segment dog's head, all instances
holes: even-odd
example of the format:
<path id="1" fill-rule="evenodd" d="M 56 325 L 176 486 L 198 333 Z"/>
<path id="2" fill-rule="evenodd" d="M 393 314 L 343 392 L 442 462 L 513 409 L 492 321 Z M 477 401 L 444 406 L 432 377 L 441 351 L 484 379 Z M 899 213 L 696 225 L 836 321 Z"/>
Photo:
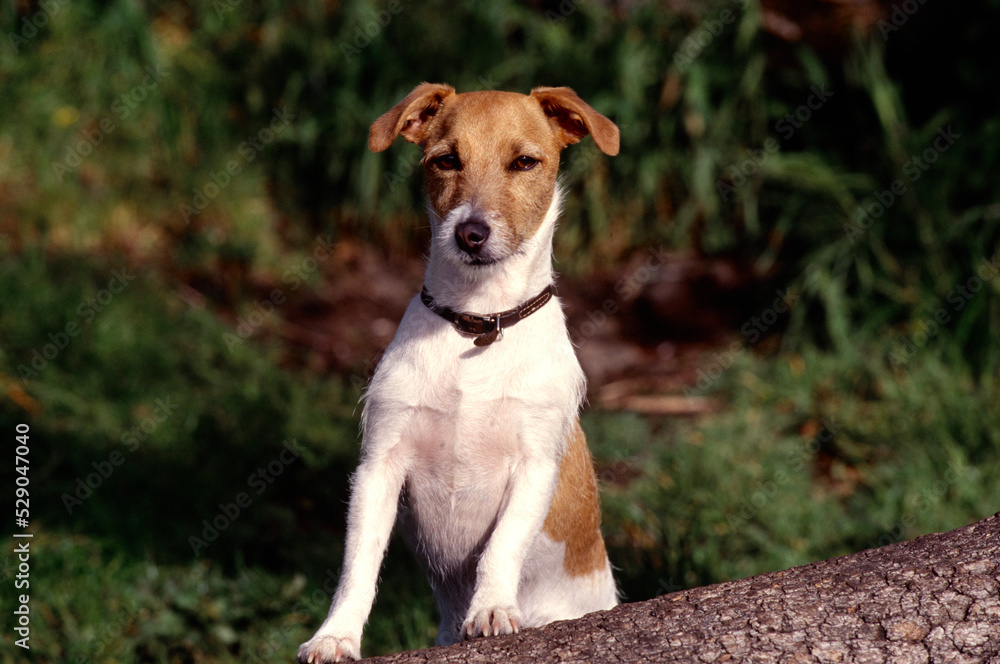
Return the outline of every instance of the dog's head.
<path id="1" fill-rule="evenodd" d="M 386 150 L 397 136 L 422 147 L 430 210 L 438 243 L 443 241 L 456 260 L 473 267 L 496 264 L 518 253 L 540 228 L 554 196 L 561 150 L 590 134 L 601 151 L 614 156 L 619 150 L 619 132 L 615 125 L 584 102 L 568 87 L 536 87 L 529 95 L 492 91 L 457 94 L 451 86 L 423 83 L 371 125 L 369 147 L 374 153 Z"/>

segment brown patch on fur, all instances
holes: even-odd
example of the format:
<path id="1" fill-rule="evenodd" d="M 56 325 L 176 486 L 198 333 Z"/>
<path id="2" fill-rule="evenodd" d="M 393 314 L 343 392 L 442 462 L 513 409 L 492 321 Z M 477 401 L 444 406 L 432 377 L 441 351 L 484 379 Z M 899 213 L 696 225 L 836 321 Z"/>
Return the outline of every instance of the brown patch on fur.
<path id="1" fill-rule="evenodd" d="M 461 203 L 471 203 L 474 214 L 498 221 L 491 226 L 496 235 L 498 258 L 513 254 L 525 239 L 534 235 L 546 215 L 555 187 L 561 149 L 548 120 L 537 102 L 525 95 L 507 92 L 486 91 L 460 94 L 448 100 L 428 126 L 424 158 L 428 199 L 437 214 L 442 218 Z M 460 162 L 460 168 L 445 170 L 435 167 L 434 160 L 444 154 L 454 154 Z M 511 164 L 522 154 L 538 160 L 534 168 L 526 171 L 512 170 Z"/>
<path id="2" fill-rule="evenodd" d="M 565 542 L 564 570 L 571 576 L 582 576 L 603 568 L 607 560 L 604 543 L 600 530 L 600 517 L 597 484 L 592 461 L 583 430 L 576 421 L 569 435 L 566 449 L 561 460 L 557 487 L 542 531 L 555 541 Z"/>
<path id="3" fill-rule="evenodd" d="M 424 143 L 428 121 L 434 116 L 445 100 L 454 95 L 456 91 L 449 85 L 424 83 L 419 85 L 408 95 L 391 109 L 377 119 L 370 127 L 369 148 L 374 152 L 381 152 L 387 149 L 398 135 L 402 135 L 406 141 L 417 143 Z"/>
<path id="4" fill-rule="evenodd" d="M 385 150 L 398 135 L 422 147 L 429 202 L 440 219 L 463 203 L 471 205 L 470 216 L 489 222 L 494 236 L 487 256 L 498 261 L 515 253 L 525 239 L 532 237 L 542 223 L 552 199 L 562 149 L 591 133 L 598 147 L 611 156 L 619 150 L 618 127 L 590 107 L 569 88 L 535 88 L 530 95 L 498 91 L 482 91 L 457 94 L 449 85 L 423 83 L 371 125 L 369 145 L 374 152 Z M 522 156 L 537 161 L 531 168 L 521 169 L 513 167 Z M 450 160 L 444 168 L 439 160 L 445 157 Z"/>
<path id="5" fill-rule="evenodd" d="M 536 99 L 549 119 L 563 146 L 578 142 L 589 133 L 602 151 L 611 156 L 617 155 L 619 148 L 619 130 L 612 122 L 597 112 L 576 95 L 574 91 L 566 87 L 537 87 L 532 90 L 530 97 Z"/>

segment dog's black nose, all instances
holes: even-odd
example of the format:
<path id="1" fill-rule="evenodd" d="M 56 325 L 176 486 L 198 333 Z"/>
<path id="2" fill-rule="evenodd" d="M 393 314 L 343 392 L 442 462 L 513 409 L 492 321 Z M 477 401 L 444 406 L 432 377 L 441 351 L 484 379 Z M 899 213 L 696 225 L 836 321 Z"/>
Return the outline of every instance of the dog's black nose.
<path id="1" fill-rule="evenodd" d="M 456 228 L 455 233 L 455 238 L 458 245 L 464 252 L 474 255 L 478 254 L 490 235 L 490 227 L 481 222 L 476 220 L 471 220 L 460 223 Z"/>

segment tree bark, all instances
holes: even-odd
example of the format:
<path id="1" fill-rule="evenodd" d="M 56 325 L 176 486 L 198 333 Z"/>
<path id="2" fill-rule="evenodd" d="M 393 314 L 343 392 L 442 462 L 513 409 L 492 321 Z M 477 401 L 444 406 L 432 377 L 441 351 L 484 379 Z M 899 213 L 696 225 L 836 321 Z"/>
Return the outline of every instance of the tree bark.
<path id="1" fill-rule="evenodd" d="M 520 662 L 683 662 L 750 661 L 759 663 L 782 662 L 943 662 L 1000 664 L 1000 518 L 1000 513 L 965 527 L 843 557 L 737 581 L 678 592 L 503 637 L 486 637 L 447 647 L 401 653 L 369 660 L 381 664 Z"/>

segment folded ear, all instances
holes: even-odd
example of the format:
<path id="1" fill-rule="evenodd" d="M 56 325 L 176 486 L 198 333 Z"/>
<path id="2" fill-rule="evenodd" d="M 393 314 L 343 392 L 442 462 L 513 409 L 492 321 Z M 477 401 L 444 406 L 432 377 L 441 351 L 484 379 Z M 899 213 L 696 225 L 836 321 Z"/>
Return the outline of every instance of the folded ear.
<path id="1" fill-rule="evenodd" d="M 531 95 L 540 105 L 552 124 L 563 146 L 576 143 L 589 133 L 593 138 L 597 146 L 606 154 L 613 156 L 619 152 L 619 131 L 616 125 L 587 104 L 569 87 L 537 87 L 532 90 Z"/>
<path id="2" fill-rule="evenodd" d="M 436 114 L 443 102 L 456 92 L 450 85 L 422 83 L 391 109 L 376 120 L 370 127 L 369 148 L 374 152 L 381 152 L 389 147 L 397 135 L 402 135 L 405 140 L 419 144 L 426 139 L 426 122 Z"/>

